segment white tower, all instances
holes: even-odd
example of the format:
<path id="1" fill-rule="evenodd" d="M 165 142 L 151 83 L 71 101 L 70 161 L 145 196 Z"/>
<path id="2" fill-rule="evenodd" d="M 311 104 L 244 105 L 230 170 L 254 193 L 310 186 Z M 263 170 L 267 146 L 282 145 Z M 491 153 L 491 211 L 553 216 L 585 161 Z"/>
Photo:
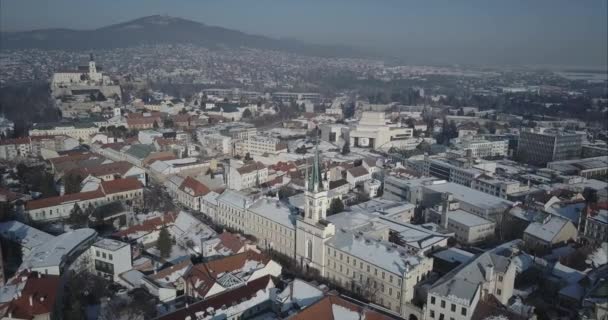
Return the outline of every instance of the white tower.
<path id="1" fill-rule="evenodd" d="M 306 271 L 311 271 L 316 270 L 320 275 L 325 276 L 326 257 L 325 242 L 331 238 L 335 233 L 335 226 L 326 220 L 326 214 L 329 204 L 328 198 L 327 185 L 321 178 L 320 158 L 317 144 L 315 148 L 315 153 L 310 175 L 307 174 L 305 185 L 305 203 L 303 215 L 298 217 L 296 224 L 296 259 Z"/>
<path id="2" fill-rule="evenodd" d="M 91 79 L 93 81 L 99 81 L 101 78 L 101 74 L 98 73 L 97 70 L 93 55 L 91 52 L 90 56 L 89 65 L 89 79 Z"/>

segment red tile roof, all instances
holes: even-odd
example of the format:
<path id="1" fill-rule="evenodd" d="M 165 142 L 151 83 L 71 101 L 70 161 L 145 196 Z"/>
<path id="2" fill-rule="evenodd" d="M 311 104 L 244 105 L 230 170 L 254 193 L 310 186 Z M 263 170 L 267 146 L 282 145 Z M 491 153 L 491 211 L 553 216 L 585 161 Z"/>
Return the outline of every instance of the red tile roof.
<path id="1" fill-rule="evenodd" d="M 67 162 L 79 161 L 101 156 L 95 153 L 85 152 L 80 152 L 78 153 L 74 153 L 67 155 L 49 159 L 50 162 L 54 165 Z"/>
<path id="2" fill-rule="evenodd" d="M 247 261 L 257 261 L 265 265 L 270 261 L 270 258 L 264 254 L 259 253 L 252 251 L 247 251 L 242 253 L 222 258 L 208 262 L 195 264 L 185 276 L 185 280 L 189 283 L 191 288 L 197 292 L 199 296 L 204 297 L 215 283 L 215 279 L 221 274 L 227 272 L 234 272 L 242 269 Z"/>
<path id="3" fill-rule="evenodd" d="M 102 181 L 99 189 L 92 191 L 70 194 L 29 201 L 26 204 L 26 210 L 32 210 L 60 205 L 63 203 L 88 200 L 105 197 L 106 195 L 111 194 L 139 189 L 143 188 L 141 184 L 136 178 L 128 178 L 124 179 L 117 179 L 109 181 Z"/>
<path id="4" fill-rule="evenodd" d="M 241 175 L 243 174 L 247 174 L 257 170 L 261 170 L 265 168 L 265 166 L 260 162 L 253 162 L 253 163 L 245 165 L 237 169 L 237 170 Z"/>
<path id="5" fill-rule="evenodd" d="M 321 320 L 341 320 L 338 318 L 334 317 L 333 310 L 334 305 L 343 307 L 359 314 L 361 319 L 372 320 L 397 319 L 399 317 L 391 317 L 350 302 L 338 296 L 333 295 L 329 295 L 320 300 L 287 319 L 294 320 L 306 320 L 310 319 Z"/>
<path id="6" fill-rule="evenodd" d="M 181 190 L 187 193 L 186 189 L 188 189 L 192 190 L 193 194 L 193 196 L 197 197 L 199 196 L 203 196 L 209 193 L 210 189 L 205 185 L 199 181 L 189 176 L 184 179 L 184 180 L 179 188 Z"/>
<path id="7" fill-rule="evenodd" d="M 146 220 L 139 224 L 117 232 L 112 235 L 118 237 L 127 237 L 133 234 L 136 234 L 140 232 L 151 232 L 157 230 L 161 228 L 165 225 L 173 224 L 177 216 L 176 213 L 169 212 L 161 216 Z"/>
<path id="8" fill-rule="evenodd" d="M 368 170 L 362 166 L 357 166 L 359 167 L 355 167 L 348 169 L 348 172 L 354 177 L 358 177 L 363 176 L 367 174 L 369 174 Z"/>
<path id="9" fill-rule="evenodd" d="M 105 194 L 112 194 L 135 190 L 142 189 L 142 184 L 137 178 L 131 177 L 130 178 L 118 179 L 107 181 L 102 181 L 100 185 L 102 190 Z"/>
<path id="10" fill-rule="evenodd" d="M 33 272 L 27 275 L 26 282 L 19 297 L 10 301 L 0 306 L 0 311 L 8 315 L 10 313 L 12 317 L 20 319 L 32 319 L 38 316 L 48 314 L 53 312 L 55 306 L 56 296 L 60 287 L 60 277 L 53 275 L 45 275 Z M 19 277 L 18 282 L 23 278 Z"/>
<path id="11" fill-rule="evenodd" d="M 120 161 L 118 162 L 114 162 L 91 167 L 77 168 L 69 171 L 68 173 L 74 173 L 79 174 L 83 177 L 90 175 L 98 177 L 113 174 L 119 175 L 121 176 L 127 173 L 127 171 L 131 169 L 133 165 L 125 161 Z"/>
<path id="12" fill-rule="evenodd" d="M 258 253 L 254 251 L 247 251 L 242 253 L 218 259 L 208 262 L 204 263 L 206 269 L 210 274 L 215 275 L 226 272 L 231 272 L 242 269 L 247 261 L 257 261 L 263 264 L 267 264 L 270 260 L 270 257 L 262 253 Z M 199 264 L 194 266 L 201 268 L 203 264 Z"/>
<path id="13" fill-rule="evenodd" d="M 224 231 L 222 234 L 218 235 L 220 242 L 216 247 L 217 248 L 222 246 L 227 248 L 233 252 L 233 253 L 237 253 L 244 247 L 245 243 L 240 237 L 235 234 L 228 232 Z"/>
<path id="14" fill-rule="evenodd" d="M 23 138 L 6 139 L 0 140 L 0 145 L 4 145 L 23 144 L 30 144 L 30 138 L 28 137 L 21 137 Z"/>
<path id="15" fill-rule="evenodd" d="M 33 210 L 50 207 L 57 206 L 63 203 L 81 201 L 94 199 L 104 197 L 104 193 L 99 190 L 94 190 L 96 191 L 83 192 L 52 197 L 28 201 L 26 204 L 26 210 Z"/>

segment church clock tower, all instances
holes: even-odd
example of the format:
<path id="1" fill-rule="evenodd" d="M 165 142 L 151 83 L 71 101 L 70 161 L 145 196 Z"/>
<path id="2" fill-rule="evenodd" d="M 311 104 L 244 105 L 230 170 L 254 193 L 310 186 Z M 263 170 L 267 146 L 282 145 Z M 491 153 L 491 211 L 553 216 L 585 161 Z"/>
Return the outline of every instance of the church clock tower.
<path id="1" fill-rule="evenodd" d="M 318 272 L 324 277 L 326 262 L 326 256 L 325 242 L 331 238 L 335 233 L 335 226 L 326 220 L 326 212 L 329 206 L 328 195 L 328 181 L 322 180 L 321 175 L 320 159 L 317 141 L 311 171 L 308 175 L 308 167 L 305 185 L 305 203 L 303 215 L 299 216 L 296 222 L 296 259 L 305 270 Z"/>

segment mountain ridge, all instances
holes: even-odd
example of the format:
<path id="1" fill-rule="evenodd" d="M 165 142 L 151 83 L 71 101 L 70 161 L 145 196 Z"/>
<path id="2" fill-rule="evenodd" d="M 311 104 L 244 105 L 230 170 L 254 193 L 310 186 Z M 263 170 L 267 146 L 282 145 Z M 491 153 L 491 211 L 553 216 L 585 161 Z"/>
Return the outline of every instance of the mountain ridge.
<path id="1" fill-rule="evenodd" d="M 81 30 L 65 28 L 54 28 L 23 31 L 0 32 L 1 49 L 33 49 L 76 50 L 109 49 L 127 47 L 145 44 L 177 44 L 188 43 L 211 48 L 226 47 L 245 47 L 288 52 L 328 57 L 354 57 L 358 58 L 377 57 L 377 55 L 357 48 L 339 45 L 326 45 L 310 44 L 295 40 L 277 39 L 265 36 L 250 34 L 240 31 L 217 26 L 213 26 L 200 22 L 177 17 L 158 15 L 152 15 L 94 29 Z"/>

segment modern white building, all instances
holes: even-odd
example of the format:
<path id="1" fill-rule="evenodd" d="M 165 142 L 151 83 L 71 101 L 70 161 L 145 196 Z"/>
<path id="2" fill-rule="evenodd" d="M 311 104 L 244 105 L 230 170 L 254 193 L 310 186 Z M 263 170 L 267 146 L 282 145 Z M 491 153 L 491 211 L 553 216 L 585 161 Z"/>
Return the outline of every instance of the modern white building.
<path id="1" fill-rule="evenodd" d="M 359 122 L 349 134 L 350 138 L 350 145 L 354 147 L 358 147 L 376 149 L 388 149 L 392 147 L 399 147 L 401 142 L 413 137 L 413 129 L 404 127 L 399 123 L 389 123 L 385 116 L 385 112 L 363 112 Z"/>
<path id="2" fill-rule="evenodd" d="M 472 156 L 476 158 L 495 157 L 503 157 L 508 155 L 508 140 L 498 140 L 494 141 L 484 140 L 468 140 L 464 139 L 456 148 L 467 151 L 470 150 Z"/>
<path id="3" fill-rule="evenodd" d="M 111 280 L 116 281 L 121 273 L 125 272 L 132 269 L 132 259 L 131 246 L 127 243 L 111 239 L 102 238 L 93 244 L 90 250 L 91 260 L 91 272 L 101 277 Z"/>
<path id="4" fill-rule="evenodd" d="M 364 192 L 368 194 L 370 198 L 374 198 L 377 197 L 382 184 L 380 180 L 372 179 L 364 182 L 363 187 L 364 185 Z"/>

